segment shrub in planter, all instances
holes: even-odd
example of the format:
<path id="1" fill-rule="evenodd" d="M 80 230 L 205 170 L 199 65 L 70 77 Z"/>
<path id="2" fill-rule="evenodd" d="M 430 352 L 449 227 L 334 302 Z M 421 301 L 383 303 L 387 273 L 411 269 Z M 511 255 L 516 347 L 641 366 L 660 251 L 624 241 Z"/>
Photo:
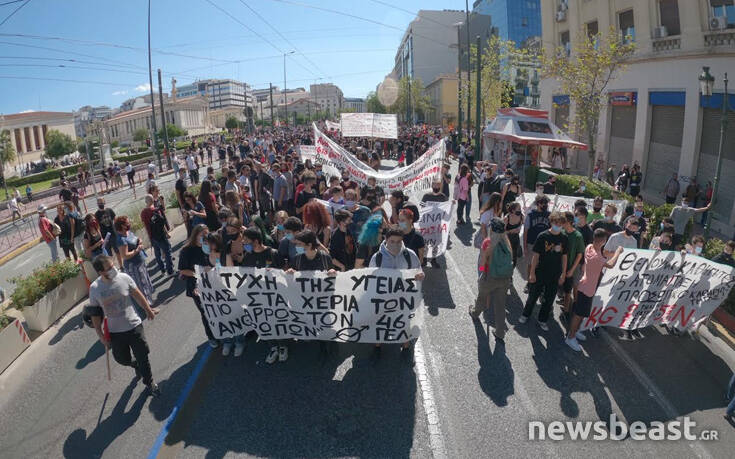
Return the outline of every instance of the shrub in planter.
<path id="1" fill-rule="evenodd" d="M 175 190 L 171 192 L 168 201 L 167 208 L 179 208 L 179 204 Z M 187 188 L 187 191 L 192 193 L 196 197 L 198 197 L 200 191 L 201 185 L 194 185 Z"/>
<path id="2" fill-rule="evenodd" d="M 82 269 L 80 265 L 70 260 L 60 262 L 46 265 L 33 271 L 30 275 L 9 279 L 13 283 L 17 285 L 11 296 L 11 302 L 16 309 L 21 309 L 24 307 L 31 306 L 41 299 L 44 295 L 57 287 L 67 280 L 76 277 Z"/>
<path id="3" fill-rule="evenodd" d="M 7 316 L 3 314 L 0 314 L 0 330 L 2 330 L 13 322 L 14 318 Z"/>

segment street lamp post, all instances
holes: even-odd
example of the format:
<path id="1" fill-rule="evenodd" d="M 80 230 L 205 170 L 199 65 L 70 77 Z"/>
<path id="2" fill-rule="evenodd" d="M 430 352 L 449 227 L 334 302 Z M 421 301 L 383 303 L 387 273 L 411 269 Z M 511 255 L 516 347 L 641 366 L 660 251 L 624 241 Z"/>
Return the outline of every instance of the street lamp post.
<path id="1" fill-rule="evenodd" d="M 721 115 L 720 138 L 715 174 L 712 185 L 713 187 L 712 196 L 710 201 L 710 205 L 715 203 L 718 191 L 719 179 L 721 173 L 722 159 L 728 122 L 727 114 L 729 109 L 728 92 L 728 77 L 726 72 L 724 75 L 724 89 Z M 703 66 L 702 72 L 698 79 L 700 83 L 700 90 L 702 95 L 709 98 L 712 95 L 715 79 L 709 72 L 709 67 Z M 712 218 L 712 212 L 708 210 L 704 230 L 704 235 L 705 239 L 708 237 Z"/>
<path id="2" fill-rule="evenodd" d="M 283 54 L 283 59 L 284 81 L 284 90 L 283 88 L 284 99 L 285 121 L 287 127 L 288 125 L 288 114 L 287 97 L 286 74 L 286 56 L 294 53 L 296 51 L 291 51 Z"/>

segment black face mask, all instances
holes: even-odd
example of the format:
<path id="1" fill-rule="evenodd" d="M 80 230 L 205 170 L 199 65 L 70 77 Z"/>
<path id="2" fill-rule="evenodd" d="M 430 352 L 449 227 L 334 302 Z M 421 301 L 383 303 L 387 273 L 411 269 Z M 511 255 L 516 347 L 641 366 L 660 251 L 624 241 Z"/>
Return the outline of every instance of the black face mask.
<path id="1" fill-rule="evenodd" d="M 634 232 L 631 230 L 627 228 L 626 227 L 625 232 L 627 236 L 631 236 L 634 235 Z"/>
<path id="2" fill-rule="evenodd" d="M 105 205 L 103 204 L 98 204 L 99 209 L 102 210 L 104 209 Z"/>
<path id="3" fill-rule="evenodd" d="M 599 213 L 601 211 L 601 207 L 593 207 L 593 211 L 596 213 Z"/>
<path id="4" fill-rule="evenodd" d="M 662 251 L 663 250 L 670 250 L 672 248 L 672 244 L 668 244 L 660 243 L 659 245 Z"/>
<path id="5" fill-rule="evenodd" d="M 542 212 L 546 212 L 548 209 L 548 205 L 542 205 L 544 206 L 540 206 L 539 209 Z"/>
<path id="6" fill-rule="evenodd" d="M 434 193 L 438 193 L 440 192 L 440 188 L 432 188 L 432 190 Z"/>

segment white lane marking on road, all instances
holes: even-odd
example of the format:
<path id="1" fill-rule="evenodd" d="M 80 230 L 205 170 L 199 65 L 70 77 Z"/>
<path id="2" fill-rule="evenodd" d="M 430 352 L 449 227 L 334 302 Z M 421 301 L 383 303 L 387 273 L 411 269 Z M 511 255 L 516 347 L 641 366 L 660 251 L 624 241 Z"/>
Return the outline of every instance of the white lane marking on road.
<path id="1" fill-rule="evenodd" d="M 659 405 L 664 411 L 667 416 L 673 420 L 679 418 L 677 411 L 673 404 L 669 401 L 658 387 L 646 374 L 643 370 L 615 340 L 605 331 L 601 331 L 600 334 L 606 342 L 621 359 L 643 386 L 648 390 L 649 394 Z M 697 457 L 704 458 L 711 458 L 712 456 L 700 441 L 697 440 L 693 442 L 687 442 L 688 446 L 692 448 Z"/>
<path id="2" fill-rule="evenodd" d="M 439 422 L 439 418 L 437 406 L 435 402 L 430 380 L 426 365 L 425 353 L 420 338 L 414 346 L 414 361 L 422 396 L 422 404 L 427 418 L 431 451 L 435 459 L 443 459 L 448 457 L 446 452 L 445 445 Z"/>
<path id="3" fill-rule="evenodd" d="M 353 366 L 353 360 L 354 356 L 350 356 L 341 363 L 335 370 L 332 380 L 335 381 L 342 381 L 344 377 L 347 373 Z"/>

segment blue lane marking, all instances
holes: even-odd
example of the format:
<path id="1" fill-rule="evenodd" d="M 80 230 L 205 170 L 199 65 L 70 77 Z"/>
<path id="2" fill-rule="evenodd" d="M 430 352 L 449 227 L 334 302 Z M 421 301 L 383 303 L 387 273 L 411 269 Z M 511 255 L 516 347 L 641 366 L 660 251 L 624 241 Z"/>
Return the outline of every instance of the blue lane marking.
<path id="1" fill-rule="evenodd" d="M 157 437 L 155 442 L 148 455 L 148 459 L 155 459 L 159 452 L 179 411 L 188 397 L 196 381 L 213 349 L 207 345 L 202 355 L 199 359 L 193 372 L 188 379 L 177 401 Z"/>

